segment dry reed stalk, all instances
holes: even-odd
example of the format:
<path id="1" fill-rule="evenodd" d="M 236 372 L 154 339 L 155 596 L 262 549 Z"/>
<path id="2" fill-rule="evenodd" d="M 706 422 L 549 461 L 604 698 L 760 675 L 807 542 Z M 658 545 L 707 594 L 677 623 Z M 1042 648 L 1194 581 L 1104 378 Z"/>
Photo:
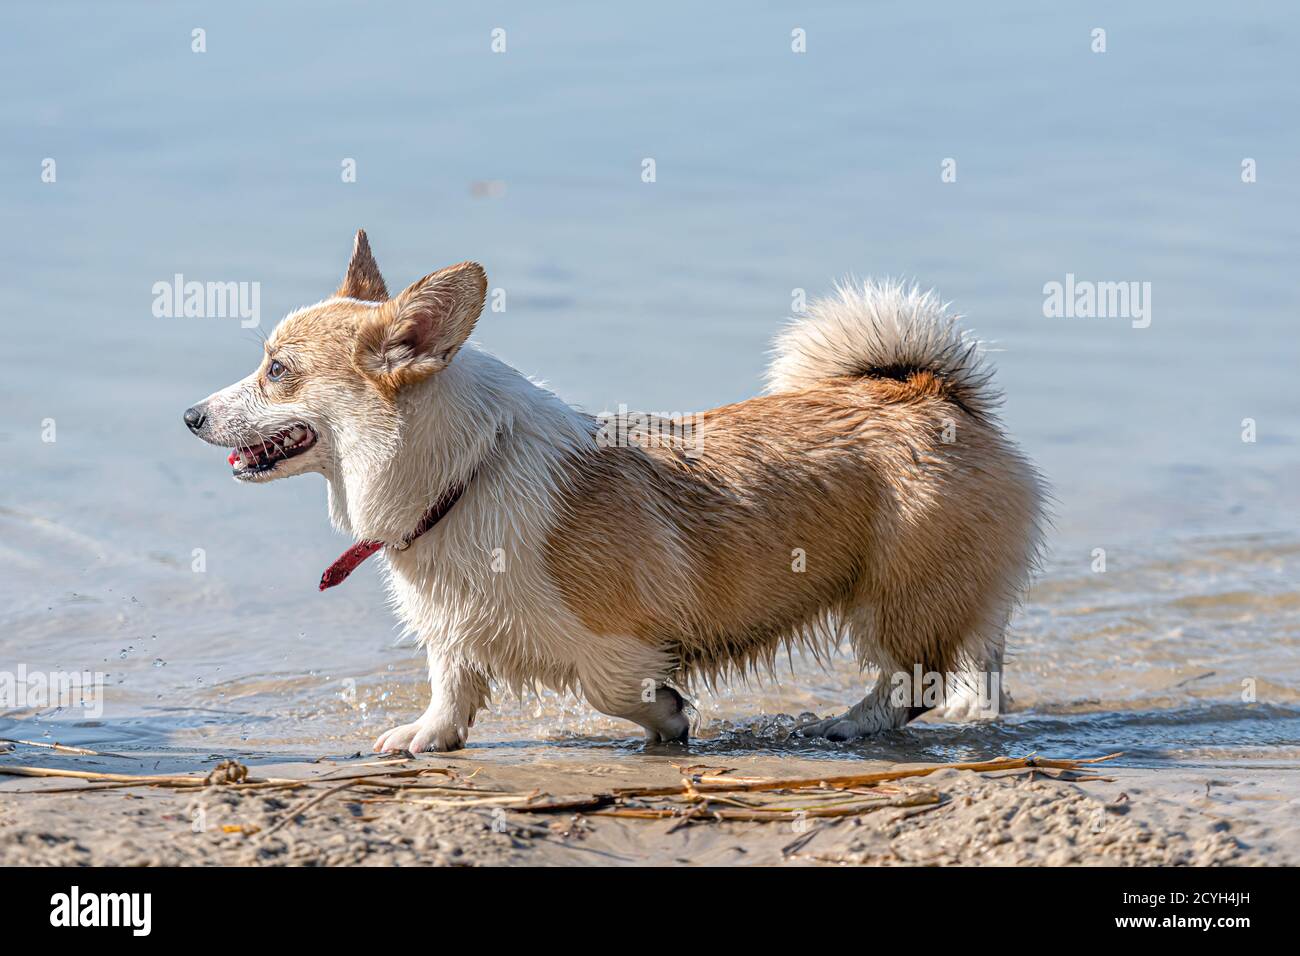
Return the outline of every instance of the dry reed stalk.
<path id="1" fill-rule="evenodd" d="M 0 775 L 53 778 L 66 778 L 142 786 L 166 786 L 182 788 L 201 787 L 208 785 L 205 777 L 174 775 L 138 775 L 105 773 L 86 771 L 6 765 L 0 765 Z"/>
<path id="2" fill-rule="evenodd" d="M 724 819 L 798 819 L 806 817 L 831 817 L 854 816 L 880 809 L 895 807 L 929 807 L 940 803 L 943 799 L 940 793 L 931 788 L 910 794 L 903 794 L 873 800 L 841 801 L 830 801 L 818 804 L 780 807 L 775 806 L 755 807 L 739 810 L 721 810 Z"/>
<path id="3" fill-rule="evenodd" d="M 242 790 L 265 789 L 296 789 L 316 783 L 356 782 L 366 786 L 365 781 L 376 781 L 375 785 L 399 788 L 404 785 L 399 783 L 383 784 L 379 778 L 421 776 L 428 773 L 448 774 L 452 772 L 433 768 L 351 774 L 343 776 L 326 776 L 311 778 L 258 778 L 247 775 L 246 768 L 238 767 L 238 772 L 227 771 L 224 763 L 204 777 L 188 775 L 143 775 L 9 765 L 0 764 L 0 775 L 40 778 L 60 778 L 85 780 L 103 785 L 31 791 L 37 793 L 74 792 L 85 790 L 119 788 L 136 786 L 165 787 L 179 789 L 201 789 L 208 786 L 221 786 Z M 227 780 L 213 778 L 226 775 Z"/>
<path id="4" fill-rule="evenodd" d="M 889 825 L 923 814 L 952 806 L 953 802 L 950 798 L 945 797 L 941 794 L 941 799 L 936 803 L 908 809 L 892 817 L 888 822 Z"/>
<path id="5" fill-rule="evenodd" d="M 416 798 L 397 797 L 372 799 L 365 802 L 388 802 L 401 803 L 447 809 L 482 807 L 492 806 L 507 809 L 522 809 L 516 796 L 499 797 L 468 798 L 448 799 Z"/>
<path id="6" fill-rule="evenodd" d="M 379 770 L 371 772 L 359 773 L 336 776 L 331 772 L 312 779 L 322 782 L 371 779 L 383 777 L 393 777 L 408 778 L 434 774 L 446 776 L 456 776 L 455 772 L 449 769 L 429 767 L 425 768 L 416 767 L 402 770 Z"/>
<path id="7" fill-rule="evenodd" d="M 330 797 L 338 793 L 351 788 L 353 784 L 348 782 L 329 789 L 303 802 L 287 811 L 283 817 L 272 827 L 261 833 L 261 839 L 265 840 L 280 830 L 307 810 L 321 803 Z"/>
<path id="8" fill-rule="evenodd" d="M 707 801 L 699 804 L 687 810 L 683 813 L 679 814 L 679 819 L 668 829 L 667 833 L 672 834 L 691 825 L 696 819 L 708 812 L 708 806 Z"/>
<path id="9" fill-rule="evenodd" d="M 137 783 L 108 783 L 100 784 L 88 783 L 81 786 L 56 787 L 52 788 L 0 790 L 3 794 L 39 796 L 44 795 L 91 792 L 105 790 L 130 789 L 141 785 Z"/>
<path id="10" fill-rule="evenodd" d="M 789 822 L 810 818 L 828 818 L 854 816 L 891 807 L 905 808 L 918 807 L 929 809 L 944 803 L 943 795 L 933 790 L 926 790 L 911 794 L 901 794 L 877 800 L 794 807 L 711 807 L 720 800 L 713 796 L 701 796 L 701 802 L 688 807 L 630 807 L 622 806 L 606 807 L 591 811 L 592 815 L 642 819 L 678 819 L 684 822 L 701 819 L 724 820 L 739 822 Z"/>
<path id="11" fill-rule="evenodd" d="M 615 798 L 610 793 L 598 793 L 589 795 L 557 799 L 552 799 L 543 803 L 528 802 L 519 806 L 508 808 L 522 812 L 537 813 L 547 813 L 572 811 L 577 812 L 586 812 L 612 804 Z"/>
<path id="12" fill-rule="evenodd" d="M 0 738 L 0 746 L 7 744 L 14 744 L 53 750 L 60 753 L 85 756 L 121 756 L 116 754 L 106 753 L 100 753 L 89 749 L 62 745 L 58 743 L 47 743 L 16 739 Z"/>
<path id="13" fill-rule="evenodd" d="M 619 807 L 611 807 L 592 811 L 589 815 L 642 819 L 661 819 L 678 815 L 679 811 L 668 809 L 635 808 Z"/>
<path id="14" fill-rule="evenodd" d="M 830 808 L 823 810 L 810 810 L 793 813 L 786 812 L 769 814 L 726 809 L 713 811 L 713 816 L 719 820 L 738 822 L 792 822 L 800 819 L 856 816 L 890 804 L 863 808 Z"/>
<path id="15" fill-rule="evenodd" d="M 898 805 L 890 802 L 896 798 L 889 796 L 881 796 L 874 799 L 831 799 L 819 798 L 799 804 L 778 806 L 773 804 L 749 803 L 716 794 L 699 795 L 699 800 L 711 804 L 722 804 L 746 811 L 765 812 L 783 812 L 796 813 L 804 810 L 830 808 L 844 806 L 864 806 L 868 807 Z"/>
<path id="16" fill-rule="evenodd" d="M 849 775 L 808 778 L 777 779 L 739 778 L 708 775 L 689 780 L 678 786 L 643 788 L 619 788 L 612 791 L 615 797 L 669 796 L 689 792 L 707 793 L 716 792 L 749 792 L 786 789 L 849 789 L 915 777 L 927 776 L 937 771 L 948 769 L 967 770 L 979 773 L 1035 768 L 1074 770 L 1081 766 L 1113 759 L 1123 754 L 1115 753 L 1103 757 L 1080 759 L 1055 760 L 1030 756 L 1019 758 L 999 758 L 988 761 L 952 763 L 916 768 Z"/>
<path id="17" fill-rule="evenodd" d="M 392 791 L 397 793 L 426 796 L 450 796 L 458 794 L 489 796 L 502 796 L 509 795 L 522 800 L 527 796 L 524 792 L 492 790 L 481 788 L 459 787 L 452 787 L 396 785 L 387 785 L 377 781 L 358 781 L 357 785 Z"/>

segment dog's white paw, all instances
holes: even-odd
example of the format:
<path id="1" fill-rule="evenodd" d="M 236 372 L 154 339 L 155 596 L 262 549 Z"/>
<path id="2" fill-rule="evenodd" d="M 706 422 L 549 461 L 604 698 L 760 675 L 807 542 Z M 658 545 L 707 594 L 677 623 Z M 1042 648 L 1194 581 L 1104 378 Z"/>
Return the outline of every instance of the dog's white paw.
<path id="1" fill-rule="evenodd" d="M 444 752 L 463 748 L 467 737 L 468 728 L 455 726 L 442 721 L 422 719 L 416 722 L 394 728 L 381 735 L 376 741 L 373 748 L 374 752 L 406 751 L 416 754 L 428 751 Z"/>

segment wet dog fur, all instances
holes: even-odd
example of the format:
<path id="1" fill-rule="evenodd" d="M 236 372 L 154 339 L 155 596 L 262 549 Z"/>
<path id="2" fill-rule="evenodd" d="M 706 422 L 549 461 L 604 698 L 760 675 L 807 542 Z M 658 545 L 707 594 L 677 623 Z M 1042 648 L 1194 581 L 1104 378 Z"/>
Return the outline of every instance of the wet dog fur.
<path id="1" fill-rule="evenodd" d="M 467 341 L 484 306 L 485 271 L 472 261 L 438 270 L 390 297 L 364 232 L 358 232 L 344 280 L 332 297 L 286 316 L 268 339 L 259 368 L 186 412 L 187 425 L 205 441 L 229 447 L 236 479 L 253 483 L 314 471 L 326 477 L 330 519 L 346 535 L 385 543 L 382 562 L 397 616 L 428 654 L 431 700 L 423 715 L 378 737 L 375 750 L 442 751 L 461 747 L 494 686 L 577 691 L 598 711 L 638 723 L 651 741 L 684 741 L 690 729 L 685 697 L 693 684 L 745 677 L 793 645 L 820 653 L 846 644 L 861 664 L 882 672 L 873 689 L 845 713 L 801 727 L 801 733 L 844 741 L 902 725 L 930 707 L 968 713 L 973 678 L 1000 677 L 1008 618 L 1025 589 L 1039 547 L 1043 491 L 1033 468 L 1004 433 L 995 414 L 999 399 L 983 352 L 933 295 L 892 282 L 843 285 L 792 321 L 777 339 L 765 394 L 698 415 L 690 439 L 608 442 L 600 423 Z M 897 674 L 964 675 L 928 705 L 898 694 Z M 400 545 L 449 487 L 465 488 L 448 515 L 404 550 Z"/>

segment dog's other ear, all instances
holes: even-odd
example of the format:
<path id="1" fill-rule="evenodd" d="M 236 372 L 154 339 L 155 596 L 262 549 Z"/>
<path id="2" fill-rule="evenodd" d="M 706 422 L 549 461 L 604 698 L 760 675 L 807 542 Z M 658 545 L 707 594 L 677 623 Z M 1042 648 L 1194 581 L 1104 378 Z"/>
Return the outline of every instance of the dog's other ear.
<path id="1" fill-rule="evenodd" d="M 345 277 L 335 294 L 336 296 L 374 302 L 383 302 L 389 300 L 386 286 L 370 247 L 366 233 L 363 229 L 357 232 L 354 242 L 354 246 Z"/>
<path id="2" fill-rule="evenodd" d="M 447 366 L 468 337 L 483 307 L 487 289 L 485 272 L 478 263 L 466 262 L 433 273 L 416 282 L 381 307 L 358 330 L 354 359 L 358 368 L 387 391 L 395 392 L 403 386 L 423 379 Z"/>

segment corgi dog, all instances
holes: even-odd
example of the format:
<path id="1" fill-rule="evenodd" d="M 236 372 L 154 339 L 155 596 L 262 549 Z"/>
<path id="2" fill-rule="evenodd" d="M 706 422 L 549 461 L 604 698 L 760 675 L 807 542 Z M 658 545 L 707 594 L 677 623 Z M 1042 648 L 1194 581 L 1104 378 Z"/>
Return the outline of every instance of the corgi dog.
<path id="1" fill-rule="evenodd" d="M 656 428 L 609 428 L 467 341 L 485 303 L 484 268 L 469 261 L 433 272 L 390 297 L 364 231 L 358 232 L 344 279 L 333 296 L 286 316 L 270 336 L 257 371 L 185 411 L 183 420 L 200 439 L 227 447 L 235 480 L 254 484 L 314 471 L 326 477 L 331 522 L 359 542 L 325 572 L 320 588 L 336 586 L 364 559 L 378 551 L 396 614 L 427 653 L 431 698 L 423 715 L 378 737 L 375 751 L 460 749 L 494 685 L 579 692 L 598 711 L 639 724 L 649 741 L 686 741 L 690 730 L 689 688 L 774 667 L 777 651 L 798 646 L 819 653 L 847 643 L 862 666 L 881 671 L 872 689 L 845 713 L 798 727 L 801 734 L 845 741 L 903 725 L 929 710 L 969 714 L 968 691 L 976 677 L 996 682 L 985 711 L 998 710 L 1005 630 L 1037 560 L 1045 494 L 1035 470 L 1001 429 L 995 411 L 1000 399 L 981 349 L 933 295 L 894 283 L 855 284 L 811 305 L 778 336 L 764 394 Z M 917 696 L 928 675 L 957 676 L 936 695 Z"/>

